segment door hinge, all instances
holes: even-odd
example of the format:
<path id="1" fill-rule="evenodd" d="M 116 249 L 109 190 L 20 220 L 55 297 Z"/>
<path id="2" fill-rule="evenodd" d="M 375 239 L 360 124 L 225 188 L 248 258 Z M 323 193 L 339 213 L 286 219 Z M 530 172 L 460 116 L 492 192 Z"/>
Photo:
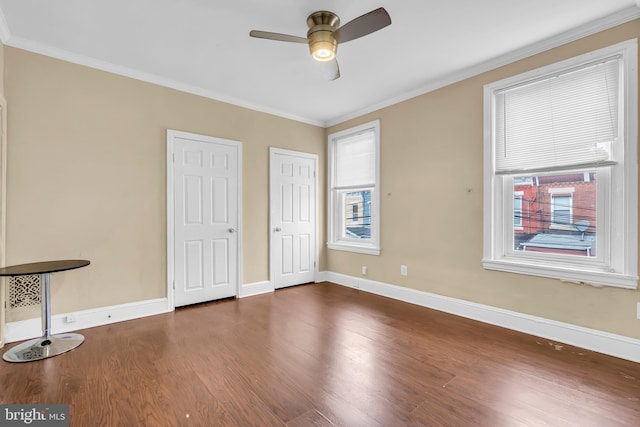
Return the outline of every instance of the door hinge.
<path id="1" fill-rule="evenodd" d="M 175 163 L 175 153 L 172 153 L 172 162 Z"/>
<path id="2" fill-rule="evenodd" d="M 173 288 L 175 291 L 175 280 L 173 280 Z"/>

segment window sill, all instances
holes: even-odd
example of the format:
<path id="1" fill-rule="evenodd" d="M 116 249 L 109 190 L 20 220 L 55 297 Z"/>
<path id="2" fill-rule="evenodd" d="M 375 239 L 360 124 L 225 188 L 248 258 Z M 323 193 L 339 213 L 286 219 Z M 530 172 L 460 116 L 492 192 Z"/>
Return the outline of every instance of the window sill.
<path id="1" fill-rule="evenodd" d="M 577 231 L 575 225 L 571 224 L 551 224 L 548 229 L 555 230 L 573 231 Z"/>
<path id="2" fill-rule="evenodd" d="M 503 259 L 501 260 L 483 259 L 482 262 L 485 269 L 537 276 L 558 279 L 562 281 L 566 281 L 597 286 L 608 286 L 629 289 L 637 289 L 638 281 L 638 277 L 631 275 L 594 269 L 590 270 L 548 265 Z"/>
<path id="3" fill-rule="evenodd" d="M 365 245 L 367 246 L 360 245 L 341 243 L 327 243 L 327 248 L 332 250 L 336 250 L 352 252 L 365 254 L 372 255 L 380 255 L 381 250 L 379 247 L 375 247 L 371 245 Z"/>

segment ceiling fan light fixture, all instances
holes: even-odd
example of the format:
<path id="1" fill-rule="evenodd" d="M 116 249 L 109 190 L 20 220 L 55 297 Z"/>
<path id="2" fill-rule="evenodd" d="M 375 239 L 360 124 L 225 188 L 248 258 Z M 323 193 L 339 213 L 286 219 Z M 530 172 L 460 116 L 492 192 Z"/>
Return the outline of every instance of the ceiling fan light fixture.
<path id="1" fill-rule="evenodd" d="M 321 67 L 326 80 L 331 81 L 341 77 L 336 57 L 338 44 L 357 39 L 377 31 L 391 24 L 391 19 L 385 9 L 381 7 L 356 18 L 341 27 L 339 18 L 334 12 L 322 11 L 315 12 L 308 16 L 307 21 L 308 30 L 306 38 L 285 34 L 254 30 L 250 31 L 250 37 L 260 38 L 295 43 L 307 43 L 313 58 L 322 63 Z"/>
<path id="2" fill-rule="evenodd" d="M 315 60 L 322 62 L 331 60 L 335 58 L 337 44 L 330 41 L 319 41 L 310 45 L 310 50 L 312 55 Z"/>
<path id="3" fill-rule="evenodd" d="M 333 35 L 333 31 L 321 30 L 308 33 L 308 41 L 311 54 L 314 59 L 321 62 L 333 60 L 335 57 L 337 50 L 337 42 Z"/>
<path id="4" fill-rule="evenodd" d="M 340 23 L 338 16 L 331 12 L 325 11 L 320 11 L 312 14 L 307 18 L 307 24 L 309 28 L 307 33 L 307 37 L 311 54 L 314 59 L 321 62 L 329 61 L 334 59 L 337 51 L 337 41 L 333 34 L 338 27 Z"/>

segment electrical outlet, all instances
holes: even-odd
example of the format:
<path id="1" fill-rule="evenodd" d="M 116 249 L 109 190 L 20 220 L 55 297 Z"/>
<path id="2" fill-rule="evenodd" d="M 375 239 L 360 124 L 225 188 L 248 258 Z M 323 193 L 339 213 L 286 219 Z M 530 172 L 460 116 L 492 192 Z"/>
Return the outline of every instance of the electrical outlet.
<path id="1" fill-rule="evenodd" d="M 368 270 L 367 266 L 362 266 L 361 269 L 361 274 L 363 275 L 367 275 L 368 271 Z"/>
<path id="2" fill-rule="evenodd" d="M 405 265 L 401 265 L 400 268 L 400 272 L 401 276 L 407 276 L 408 274 L 408 267 Z"/>
<path id="3" fill-rule="evenodd" d="M 75 323 L 77 320 L 77 315 L 74 313 L 68 313 L 66 317 L 66 323 Z"/>

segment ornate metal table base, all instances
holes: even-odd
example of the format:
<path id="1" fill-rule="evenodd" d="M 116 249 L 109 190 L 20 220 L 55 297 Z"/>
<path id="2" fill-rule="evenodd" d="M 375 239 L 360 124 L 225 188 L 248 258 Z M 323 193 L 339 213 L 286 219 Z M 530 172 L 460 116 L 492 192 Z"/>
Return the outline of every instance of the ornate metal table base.
<path id="1" fill-rule="evenodd" d="M 24 362 L 40 360 L 61 354 L 71 350 L 83 343 L 84 339 L 82 335 L 74 333 L 68 333 L 52 335 L 51 330 L 50 273 L 80 268 L 90 264 L 88 260 L 64 260 L 25 264 L 17 266 L 0 268 L 0 276 L 12 276 L 34 274 L 40 273 L 40 277 L 42 336 L 38 338 L 30 340 L 11 348 L 4 353 L 3 359 L 8 362 Z"/>
<path id="2" fill-rule="evenodd" d="M 83 343 L 84 339 L 82 335 L 74 333 L 68 333 L 66 334 L 58 334 L 45 337 L 41 337 L 27 341 L 10 349 L 3 354 L 3 360 L 10 362 L 26 362 L 39 360 L 58 355 L 73 349 Z"/>

